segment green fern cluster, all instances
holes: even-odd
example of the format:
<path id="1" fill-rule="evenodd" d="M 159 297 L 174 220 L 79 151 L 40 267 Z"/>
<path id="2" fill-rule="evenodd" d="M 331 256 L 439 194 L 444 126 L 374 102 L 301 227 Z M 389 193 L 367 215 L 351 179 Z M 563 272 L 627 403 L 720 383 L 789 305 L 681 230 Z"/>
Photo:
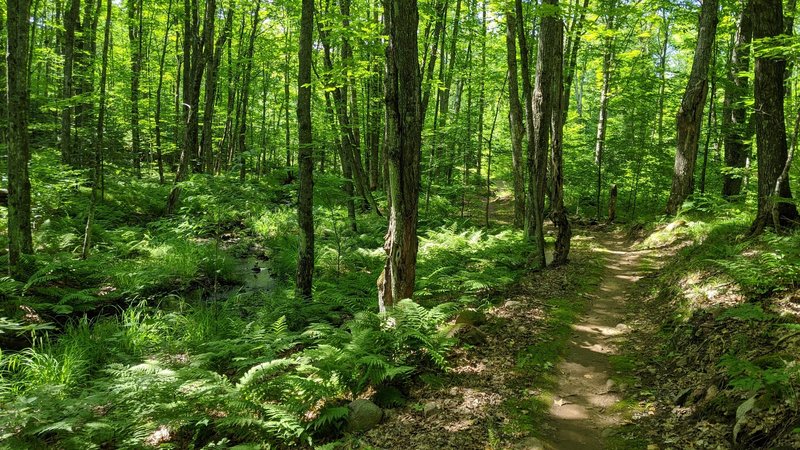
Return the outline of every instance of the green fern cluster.
<path id="1" fill-rule="evenodd" d="M 429 310 L 405 299 L 389 314 L 361 312 L 341 327 L 317 322 L 300 331 L 292 331 L 283 317 L 269 324 L 262 321 L 243 322 L 234 309 L 217 306 L 188 308 L 181 313 L 160 311 L 143 304 L 125 311 L 121 316 L 90 322 L 84 319 L 71 325 L 55 346 L 37 345 L 19 353 L 0 356 L 0 436 L 8 448 L 45 446 L 137 448 L 160 439 L 178 447 L 243 444 L 264 445 L 311 442 L 316 436 L 340 429 L 348 413 L 344 403 L 366 391 L 398 383 L 427 366 L 443 368 L 451 340 L 440 330 L 455 308 L 445 303 Z"/>

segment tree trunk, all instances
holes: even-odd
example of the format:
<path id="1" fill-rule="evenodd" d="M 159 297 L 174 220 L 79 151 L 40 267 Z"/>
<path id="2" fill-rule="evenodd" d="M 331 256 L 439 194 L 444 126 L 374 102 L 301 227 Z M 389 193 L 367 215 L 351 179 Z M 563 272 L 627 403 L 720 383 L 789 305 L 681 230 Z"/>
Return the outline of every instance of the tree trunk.
<path id="1" fill-rule="evenodd" d="M 184 4 L 183 85 L 184 137 L 174 183 L 167 202 L 166 214 L 172 214 L 176 209 L 180 194 L 180 183 L 187 179 L 190 168 L 189 163 L 191 158 L 196 158 L 199 149 L 198 140 L 199 119 L 198 118 L 199 100 L 205 66 L 205 60 L 203 56 L 203 49 L 213 37 L 213 26 L 216 13 L 216 0 L 206 0 L 202 36 L 200 30 L 197 0 L 184 0 Z"/>
<path id="2" fill-rule="evenodd" d="M 237 146 L 240 158 L 240 170 L 239 175 L 240 181 L 245 181 L 247 157 L 246 135 L 248 116 L 249 98 L 255 40 L 259 24 L 260 0 L 256 0 L 252 15 L 252 21 L 246 55 L 246 61 L 242 81 L 240 97 L 238 119 Z"/>
<path id="3" fill-rule="evenodd" d="M 798 218 L 798 212 L 794 204 L 780 200 L 792 198 L 788 174 L 783 181 L 781 175 L 788 159 L 788 154 L 784 116 L 784 77 L 787 62 L 781 56 L 763 55 L 758 52 L 755 61 L 754 94 L 755 98 L 755 119 L 758 165 L 758 208 L 757 215 L 752 225 L 751 233 L 759 233 L 773 223 L 772 212 L 774 202 L 780 202 L 777 206 L 778 221 L 781 226 L 793 226 Z M 753 0 L 753 36 L 755 40 L 774 37 L 783 33 L 783 9 L 781 0 Z M 760 50 L 778 45 L 772 42 L 760 46 Z M 776 185 L 778 192 L 775 196 Z"/>
<path id="4" fill-rule="evenodd" d="M 31 230 L 31 188 L 29 173 L 30 150 L 28 132 L 29 95 L 27 69 L 29 30 L 30 0 L 8 0 L 6 13 L 7 37 L 7 101 L 8 123 L 8 214 L 9 270 L 12 277 L 19 279 L 25 274 L 23 256 L 33 253 Z"/>
<path id="5" fill-rule="evenodd" d="M 166 18 L 167 25 L 165 30 L 162 48 L 159 61 L 159 70 L 157 87 L 155 95 L 156 99 L 154 123 L 155 142 L 157 155 L 157 159 L 159 178 L 159 183 L 164 185 L 164 168 L 163 161 L 161 120 L 162 98 L 162 93 L 163 87 L 165 62 L 170 30 L 172 23 L 172 10 L 173 0 L 169 0 Z"/>
<path id="6" fill-rule="evenodd" d="M 569 255 L 571 240 L 571 228 L 564 203 L 563 156 L 563 126 L 566 116 L 568 94 L 565 94 L 562 48 L 563 36 L 563 28 L 560 20 L 556 17 L 543 17 L 542 26 L 542 39 L 551 39 L 545 45 L 554 47 L 551 52 L 553 76 L 553 92 L 551 124 L 552 146 L 550 162 L 552 182 L 552 193 L 551 197 L 552 213 L 552 220 L 557 229 L 552 266 L 567 264 Z M 576 49 L 581 36 L 577 29 L 572 46 L 572 52 L 577 58 Z M 573 67 L 568 69 L 568 73 L 575 71 Z M 583 21 L 583 12 L 580 19 L 579 23 Z M 574 60 L 568 64 L 574 66 Z M 550 4 L 558 4 L 556 0 Z M 570 86 L 567 80 L 566 87 Z"/>
<path id="7" fill-rule="evenodd" d="M 104 124 L 106 109 L 108 56 L 109 50 L 111 28 L 112 6 L 112 0 L 107 0 L 107 4 L 103 45 L 102 52 L 102 60 L 99 99 L 99 107 L 97 119 L 97 126 L 94 144 L 94 150 L 92 170 L 92 182 L 91 199 L 86 224 L 83 244 L 81 258 L 86 260 L 89 255 L 92 239 L 92 230 L 102 176 L 102 156 L 104 137 Z"/>
<path id="8" fill-rule="evenodd" d="M 533 144 L 528 146 L 528 196 L 532 197 L 533 215 L 533 238 L 536 248 L 530 260 L 539 268 L 546 267 L 544 231 L 544 206 L 550 138 L 551 122 L 555 107 L 561 104 L 560 87 L 562 72 L 562 49 L 563 35 L 560 18 L 556 16 L 557 0 L 544 0 L 544 4 L 554 7 L 548 15 L 542 14 L 536 68 L 536 79 L 532 102 Z"/>
<path id="9" fill-rule="evenodd" d="M 213 126 L 219 67 L 222 57 L 223 50 L 232 30 L 234 11 L 232 7 L 229 7 L 226 12 L 223 30 L 216 40 L 213 46 L 206 54 L 208 70 L 205 82 L 205 87 L 203 117 L 203 125 L 201 133 L 201 146 L 200 155 L 202 171 L 209 174 L 213 174 L 214 170 L 213 141 Z"/>
<path id="10" fill-rule="evenodd" d="M 527 137 L 527 144 L 526 155 L 528 159 L 525 166 L 528 170 L 529 186 L 534 175 L 530 169 L 534 152 L 535 133 L 533 121 L 533 96 L 531 83 L 530 64 L 530 54 L 527 42 L 527 32 L 524 25 L 525 21 L 522 4 L 522 0 L 515 0 L 515 6 L 517 22 L 517 38 L 519 45 L 521 68 L 523 99 L 525 103 L 526 115 L 525 129 Z M 525 197 L 525 214 L 524 227 L 526 238 L 531 239 L 534 237 L 535 229 L 534 205 L 535 201 L 531 196 L 530 190 L 528 190 Z"/>
<path id="11" fill-rule="evenodd" d="M 389 309 L 399 300 L 411 297 L 414 291 L 418 240 L 417 232 L 420 173 L 421 121 L 421 92 L 417 40 L 418 12 L 416 0 L 384 0 L 384 13 L 388 43 L 386 50 L 386 73 L 385 82 L 387 150 L 389 173 L 389 196 L 390 200 L 389 223 L 384 246 L 387 254 L 387 261 L 378 283 L 379 297 L 379 306 L 382 311 Z"/>
<path id="12" fill-rule="evenodd" d="M 303 299 L 311 299 L 314 265 L 314 232 L 313 209 L 313 142 L 311 114 L 311 76 L 314 0 L 302 0 L 301 20 L 299 36 L 299 60 L 297 109 L 299 153 L 298 157 L 299 167 L 298 220 L 300 231 L 300 238 L 296 279 L 296 297 Z"/>
<path id="13" fill-rule="evenodd" d="M 694 171 L 697 157 L 699 140 L 704 107 L 708 90 L 709 68 L 718 20 L 718 0 L 705 0 L 702 5 L 699 20 L 698 35 L 695 53 L 689 80 L 677 116 L 677 144 L 671 192 L 666 208 L 666 214 L 675 215 L 685 200 L 694 191 Z"/>
<path id="14" fill-rule="evenodd" d="M 516 19 L 513 11 L 509 10 L 506 13 L 507 30 L 506 39 L 507 52 L 509 101 L 509 120 L 512 149 L 512 161 L 514 196 L 514 227 L 519 228 L 524 228 L 525 208 L 524 167 L 522 143 L 524 130 L 522 106 L 519 99 L 519 87 L 516 51 Z"/>
<path id="15" fill-rule="evenodd" d="M 75 34 L 79 22 L 80 4 L 80 0 L 69 0 L 69 5 L 64 17 L 64 59 L 63 68 L 64 72 L 63 81 L 63 99 L 66 103 L 61 112 L 60 146 L 62 163 L 74 165 L 72 146 L 72 131 L 73 111 L 72 98 L 74 91 L 73 69 L 75 56 Z"/>
<path id="16" fill-rule="evenodd" d="M 747 109 L 744 102 L 749 90 L 748 72 L 750 67 L 750 44 L 752 37 L 752 5 L 748 0 L 740 16 L 728 65 L 727 78 L 723 108 L 724 150 L 725 165 L 730 171 L 723 172 L 723 186 L 722 195 L 729 198 L 740 195 L 742 189 L 743 173 L 746 161 L 750 153 L 750 145 L 746 143 L 752 134 L 752 129 L 748 121 Z"/>
<path id="17" fill-rule="evenodd" d="M 595 145 L 596 183 L 596 217 L 599 221 L 601 217 L 602 168 L 603 161 L 605 150 L 605 141 L 607 126 L 609 97 L 610 93 L 612 51 L 611 46 L 614 44 L 611 37 L 605 39 L 605 45 L 603 57 L 602 76 L 602 84 L 600 98 L 600 104 Z M 607 22 L 608 28 L 613 30 L 613 17 L 608 17 Z"/>
<path id="18" fill-rule="evenodd" d="M 141 179 L 141 162 L 142 158 L 141 149 L 141 133 L 139 112 L 140 84 L 142 61 L 143 56 L 142 51 L 142 0 L 128 0 L 127 4 L 128 22 L 128 34 L 130 46 L 131 70 L 130 88 L 131 112 L 130 121 L 132 140 L 132 159 L 135 175 Z"/>

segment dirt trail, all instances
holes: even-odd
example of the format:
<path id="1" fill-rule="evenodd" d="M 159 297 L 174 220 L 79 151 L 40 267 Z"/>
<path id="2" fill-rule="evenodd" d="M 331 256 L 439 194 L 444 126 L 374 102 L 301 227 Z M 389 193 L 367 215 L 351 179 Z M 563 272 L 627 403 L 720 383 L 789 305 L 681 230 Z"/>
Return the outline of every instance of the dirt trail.
<path id="1" fill-rule="evenodd" d="M 361 447 L 375 449 L 461 450 L 512 449 L 539 450 L 547 449 L 570 450 L 603 448 L 603 431 L 619 425 L 620 419 L 611 408 L 619 399 L 615 386 L 607 383 L 612 372 L 608 357 L 616 352 L 615 345 L 629 329 L 623 324 L 627 294 L 638 277 L 637 272 L 643 253 L 629 250 L 617 234 L 590 231 L 574 238 L 594 243 L 574 250 L 571 264 L 526 277 L 498 299 L 499 304 L 486 310 L 487 322 L 470 336 L 471 345 L 457 347 L 452 355 L 450 371 L 430 378 L 409 390 L 406 406 L 386 409 L 384 421 L 377 427 L 359 438 Z M 578 320 L 562 361 L 557 364 L 554 375 L 558 380 L 549 418 L 542 422 L 539 411 L 547 394 L 535 374 L 542 366 L 531 367 L 525 358 L 535 360 L 540 356 L 537 349 L 550 338 L 548 326 L 553 306 L 548 299 L 570 302 L 579 298 L 592 300 L 587 313 Z M 584 291 L 583 278 L 597 260 L 605 266 L 601 283 Z"/>
<path id="2" fill-rule="evenodd" d="M 617 235 L 599 234 L 600 251 L 607 253 L 602 284 L 590 295 L 593 301 L 586 314 L 573 326 L 574 332 L 564 356 L 556 370 L 558 384 L 554 392 L 553 403 L 549 409 L 551 434 L 545 444 L 549 449 L 604 449 L 604 432 L 620 424 L 621 416 L 612 407 L 621 399 L 618 387 L 611 381 L 612 369 L 609 358 L 617 353 L 617 345 L 630 328 L 624 322 L 627 296 L 635 282 L 641 277 L 640 260 L 645 253 L 630 250 Z"/>

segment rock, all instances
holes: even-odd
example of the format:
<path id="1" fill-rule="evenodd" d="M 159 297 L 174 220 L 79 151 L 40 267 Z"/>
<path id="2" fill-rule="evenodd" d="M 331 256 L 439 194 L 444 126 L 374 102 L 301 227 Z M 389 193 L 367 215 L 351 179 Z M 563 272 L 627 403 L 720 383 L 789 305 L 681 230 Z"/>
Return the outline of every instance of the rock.
<path id="1" fill-rule="evenodd" d="M 518 444 L 517 448 L 521 450 L 544 450 L 544 445 L 540 439 L 533 437 L 528 437 L 522 441 Z"/>
<path id="2" fill-rule="evenodd" d="M 485 324 L 487 321 L 486 315 L 482 311 L 478 310 L 470 309 L 465 309 L 458 314 L 455 321 L 456 324 L 465 324 L 475 326 L 479 326 Z"/>
<path id="3" fill-rule="evenodd" d="M 612 379 L 608 379 L 605 385 L 606 392 L 615 392 L 617 387 L 617 386 L 616 382 Z"/>
<path id="4" fill-rule="evenodd" d="M 521 302 L 512 300 L 507 300 L 503 305 L 504 307 L 513 308 L 517 307 L 521 305 Z"/>
<path id="5" fill-rule="evenodd" d="M 383 410 L 371 401 L 366 399 L 357 399 L 348 404 L 350 412 L 347 421 L 347 431 L 352 432 L 365 432 L 375 427 L 381 420 L 383 416 Z"/>
<path id="6" fill-rule="evenodd" d="M 434 415 L 440 411 L 440 406 L 434 401 L 427 401 L 423 406 L 422 412 L 424 417 L 430 417 Z"/>
<path id="7" fill-rule="evenodd" d="M 466 325 L 459 331 L 458 335 L 461 341 L 470 345 L 477 346 L 483 345 L 487 343 L 488 339 L 486 334 L 475 326 Z"/>

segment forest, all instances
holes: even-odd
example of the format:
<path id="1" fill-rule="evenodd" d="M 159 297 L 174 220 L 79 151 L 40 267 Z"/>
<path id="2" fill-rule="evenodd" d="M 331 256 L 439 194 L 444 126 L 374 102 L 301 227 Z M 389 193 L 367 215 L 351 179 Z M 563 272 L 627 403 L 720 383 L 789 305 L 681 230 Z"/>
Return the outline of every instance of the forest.
<path id="1" fill-rule="evenodd" d="M 794 156 L 800 133 L 800 42 L 797 0 L 6 0 L 0 4 L 0 148 L 0 449 L 643 449 L 790 449 L 800 447 L 800 215 L 792 192 L 800 164 Z"/>

